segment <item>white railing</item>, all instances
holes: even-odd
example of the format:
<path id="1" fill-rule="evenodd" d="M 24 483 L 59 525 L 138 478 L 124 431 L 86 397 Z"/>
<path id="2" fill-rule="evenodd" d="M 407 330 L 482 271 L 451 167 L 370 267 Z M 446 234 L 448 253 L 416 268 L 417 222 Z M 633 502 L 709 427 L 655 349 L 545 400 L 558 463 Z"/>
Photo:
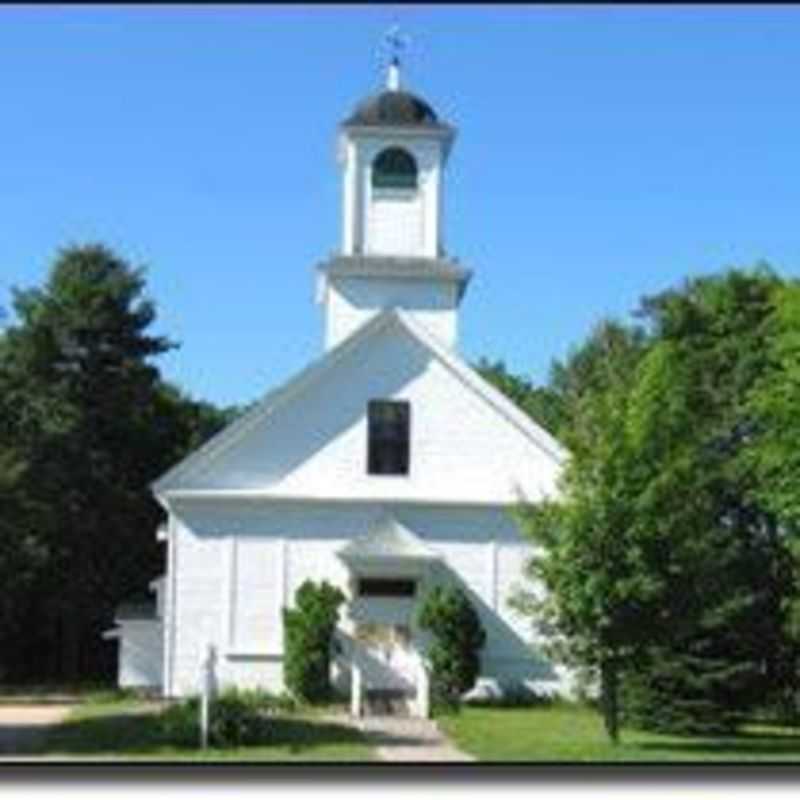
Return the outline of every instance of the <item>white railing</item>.
<path id="1" fill-rule="evenodd" d="M 417 658 L 416 683 L 416 701 L 415 706 L 416 716 L 427 719 L 430 715 L 430 677 L 426 666 L 421 656 Z"/>
<path id="2" fill-rule="evenodd" d="M 362 673 L 361 669 L 354 659 L 351 662 L 351 716 L 359 718 L 363 715 L 363 688 Z"/>
<path id="3" fill-rule="evenodd" d="M 416 696 L 411 704 L 411 712 L 415 717 L 430 718 L 430 694 L 431 690 L 429 673 L 422 656 L 416 658 L 415 671 Z M 350 685 L 350 713 L 353 718 L 361 718 L 364 713 L 364 700 L 365 690 L 363 670 L 354 657 L 350 663 L 351 676 Z"/>

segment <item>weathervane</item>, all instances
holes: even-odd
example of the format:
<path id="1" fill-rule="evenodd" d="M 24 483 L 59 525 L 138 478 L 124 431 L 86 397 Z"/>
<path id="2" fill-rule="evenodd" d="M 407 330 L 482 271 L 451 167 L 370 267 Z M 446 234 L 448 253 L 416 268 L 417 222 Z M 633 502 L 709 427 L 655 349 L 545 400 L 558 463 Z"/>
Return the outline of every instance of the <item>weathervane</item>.
<path id="1" fill-rule="evenodd" d="M 381 55 L 384 62 L 388 57 L 387 88 L 395 91 L 399 89 L 399 78 L 400 54 L 408 45 L 409 41 L 409 37 L 401 33 L 399 25 L 393 25 L 384 35 L 381 44 Z"/>

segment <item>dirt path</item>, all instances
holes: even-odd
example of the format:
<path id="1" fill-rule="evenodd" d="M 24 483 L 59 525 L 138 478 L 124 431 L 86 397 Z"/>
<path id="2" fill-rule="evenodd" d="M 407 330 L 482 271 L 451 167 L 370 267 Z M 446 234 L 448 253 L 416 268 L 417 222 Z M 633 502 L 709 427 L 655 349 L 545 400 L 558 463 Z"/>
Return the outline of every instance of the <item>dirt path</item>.
<path id="1" fill-rule="evenodd" d="M 398 762 L 468 762 L 475 761 L 473 757 L 459 750 L 449 742 L 433 720 L 387 716 L 367 716 L 355 723 L 358 729 L 365 733 L 376 746 L 379 759 L 383 761 Z"/>
<path id="2" fill-rule="evenodd" d="M 74 706 L 65 704 L 0 704 L 0 756 L 7 757 L 27 753 L 40 737 L 46 734 L 49 728 L 63 721 Z"/>

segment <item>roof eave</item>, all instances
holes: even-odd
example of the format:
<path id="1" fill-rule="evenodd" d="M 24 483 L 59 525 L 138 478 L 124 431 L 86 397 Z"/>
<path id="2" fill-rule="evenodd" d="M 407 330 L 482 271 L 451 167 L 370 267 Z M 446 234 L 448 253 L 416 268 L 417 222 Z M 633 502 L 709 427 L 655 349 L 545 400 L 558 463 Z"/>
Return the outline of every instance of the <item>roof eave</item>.
<path id="1" fill-rule="evenodd" d="M 339 129 L 346 132 L 361 135 L 385 136 L 387 133 L 393 136 L 426 137 L 433 137 L 452 141 L 457 136 L 458 130 L 455 126 L 443 123 L 414 125 L 410 124 L 375 124 L 353 123 L 346 120 L 339 125 Z"/>

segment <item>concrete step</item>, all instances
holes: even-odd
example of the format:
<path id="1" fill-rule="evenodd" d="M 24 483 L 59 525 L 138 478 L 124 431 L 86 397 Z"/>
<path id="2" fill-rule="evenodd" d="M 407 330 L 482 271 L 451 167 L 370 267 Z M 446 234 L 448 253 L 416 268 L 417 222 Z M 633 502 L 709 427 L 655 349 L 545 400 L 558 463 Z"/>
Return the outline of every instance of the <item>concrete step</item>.
<path id="1" fill-rule="evenodd" d="M 365 701 L 364 708 L 365 714 L 372 716 L 410 717 L 410 711 L 409 705 L 411 698 L 406 692 L 391 690 L 368 690 L 365 694 Z"/>

